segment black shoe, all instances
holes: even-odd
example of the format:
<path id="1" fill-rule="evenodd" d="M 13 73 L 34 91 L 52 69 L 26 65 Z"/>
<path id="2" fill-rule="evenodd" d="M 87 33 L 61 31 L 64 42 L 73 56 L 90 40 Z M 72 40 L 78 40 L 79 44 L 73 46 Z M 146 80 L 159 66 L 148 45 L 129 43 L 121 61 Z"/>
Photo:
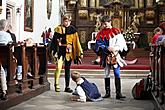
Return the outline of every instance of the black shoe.
<path id="1" fill-rule="evenodd" d="M 21 84 L 17 84 L 16 87 L 16 93 L 17 93 L 21 94 L 22 92 L 22 85 Z"/>
<path id="2" fill-rule="evenodd" d="M 1 100 L 7 100 L 7 94 L 3 93 L 1 97 Z"/>
<path id="3" fill-rule="evenodd" d="M 68 87 L 67 89 L 66 87 L 64 92 L 72 93 L 74 91 Z"/>
<path id="4" fill-rule="evenodd" d="M 99 62 L 95 60 L 96 61 L 93 61 L 94 66 L 95 65 L 99 65 L 101 63 Z"/>
<path id="5" fill-rule="evenodd" d="M 55 88 L 55 92 L 60 92 L 60 88 L 59 84 L 55 84 L 54 86 Z"/>
<path id="6" fill-rule="evenodd" d="M 110 94 L 106 94 L 101 98 L 108 98 L 112 96 Z"/>
<path id="7" fill-rule="evenodd" d="M 123 94 L 118 94 L 117 96 L 116 94 L 116 99 L 126 98 L 126 96 L 121 95 Z"/>

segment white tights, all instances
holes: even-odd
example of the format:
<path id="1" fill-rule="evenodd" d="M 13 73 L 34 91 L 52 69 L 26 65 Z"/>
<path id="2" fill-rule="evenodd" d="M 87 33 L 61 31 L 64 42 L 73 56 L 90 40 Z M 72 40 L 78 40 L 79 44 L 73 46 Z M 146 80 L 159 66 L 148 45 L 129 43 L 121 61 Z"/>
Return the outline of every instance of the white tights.
<path id="1" fill-rule="evenodd" d="M 0 65 L 1 69 L 0 73 L 1 77 L 0 75 L 1 79 L 1 84 L 3 93 L 7 94 L 6 93 L 7 89 L 7 84 L 5 71 L 3 67 L 1 66 Z"/>

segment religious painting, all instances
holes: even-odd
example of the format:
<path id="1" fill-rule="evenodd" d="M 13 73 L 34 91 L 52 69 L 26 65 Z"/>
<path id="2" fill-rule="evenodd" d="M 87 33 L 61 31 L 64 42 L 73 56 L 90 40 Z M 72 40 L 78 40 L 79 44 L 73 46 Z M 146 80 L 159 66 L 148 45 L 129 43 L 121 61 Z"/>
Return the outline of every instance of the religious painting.
<path id="1" fill-rule="evenodd" d="M 112 21 L 112 25 L 113 27 L 121 29 L 121 27 L 122 23 L 121 18 L 113 18 Z"/>
<path id="2" fill-rule="evenodd" d="M 34 5 L 33 7 L 34 3 L 33 5 L 34 1 L 35 0 L 25 0 L 24 3 L 25 4 L 24 9 L 24 31 L 33 32 L 33 15 Z"/>
<path id="3" fill-rule="evenodd" d="M 80 10 L 78 11 L 79 17 L 79 18 L 83 19 L 87 19 L 88 17 L 88 10 Z"/>
<path id="4" fill-rule="evenodd" d="M 47 15 L 48 19 L 50 19 L 52 8 L 52 0 L 47 0 Z"/>
<path id="5" fill-rule="evenodd" d="M 2 12 L 2 0 L 0 2 L 0 15 Z"/>
<path id="6" fill-rule="evenodd" d="M 145 15 L 147 25 L 148 24 L 154 24 L 155 13 L 154 10 L 146 10 Z"/>

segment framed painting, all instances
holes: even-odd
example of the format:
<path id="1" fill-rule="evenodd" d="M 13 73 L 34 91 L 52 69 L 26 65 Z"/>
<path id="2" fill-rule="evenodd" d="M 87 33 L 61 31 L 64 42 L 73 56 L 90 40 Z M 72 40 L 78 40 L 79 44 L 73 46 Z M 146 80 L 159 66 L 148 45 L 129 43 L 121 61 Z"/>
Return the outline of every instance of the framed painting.
<path id="1" fill-rule="evenodd" d="M 34 0 L 24 0 L 24 31 L 26 31 L 33 32 L 33 20 L 34 6 Z"/>
<path id="2" fill-rule="evenodd" d="M 50 19 L 52 8 L 52 0 L 47 0 L 47 15 L 48 19 Z"/>
<path id="3" fill-rule="evenodd" d="M 113 27 L 121 29 L 122 25 L 121 27 L 122 23 L 122 22 L 121 18 L 113 18 L 112 21 L 112 25 Z"/>
<path id="4" fill-rule="evenodd" d="M 2 0 L 0 2 L 0 15 L 2 12 Z"/>

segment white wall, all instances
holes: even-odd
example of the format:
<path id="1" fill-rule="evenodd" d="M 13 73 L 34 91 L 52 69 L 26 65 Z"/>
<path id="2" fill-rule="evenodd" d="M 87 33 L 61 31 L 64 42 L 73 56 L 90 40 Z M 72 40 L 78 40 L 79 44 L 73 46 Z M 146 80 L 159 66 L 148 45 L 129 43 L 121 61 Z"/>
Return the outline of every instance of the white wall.
<path id="1" fill-rule="evenodd" d="M 35 8 L 34 13 L 35 13 L 34 16 L 34 31 L 35 33 L 33 35 L 33 39 L 35 36 L 35 40 L 40 41 L 42 41 L 42 38 L 40 37 L 43 31 L 45 31 L 45 26 L 47 30 L 50 27 L 52 30 L 53 31 L 55 26 L 57 26 L 60 22 L 59 4 L 58 0 L 53 0 L 52 5 L 52 13 L 50 19 L 47 18 L 46 3 L 47 0 L 42 0 L 42 4 L 41 2 L 39 3 L 37 2 L 41 0 L 39 0 L 35 0 L 34 7 L 36 7 L 38 8 Z"/>
<path id="2" fill-rule="evenodd" d="M 5 0 L 2 0 L 2 9 L 3 9 L 1 14 L 0 15 L 0 19 L 5 19 L 6 10 L 5 6 L 6 8 L 6 4 Z"/>
<path id="3" fill-rule="evenodd" d="M 52 30 L 53 31 L 56 26 L 61 23 L 61 17 L 59 11 L 59 0 L 52 0 L 52 13 L 50 19 L 47 18 L 47 0 L 34 0 L 34 10 L 33 27 L 33 32 L 30 32 L 24 31 L 24 0 L 2 0 L 3 6 L 3 11 L 1 15 L 0 13 L 0 19 L 5 18 L 6 16 L 6 3 L 11 3 L 12 1 L 12 5 L 14 4 L 15 9 L 15 13 L 16 13 L 16 10 L 18 7 L 21 8 L 21 12 L 19 15 L 18 13 L 14 15 L 16 16 L 15 23 L 16 21 L 15 25 L 14 30 L 17 37 L 17 42 L 18 40 L 22 41 L 29 37 L 33 38 L 35 42 L 42 42 L 42 40 L 41 35 L 44 30 L 45 32 L 45 26 L 47 30 L 50 27 Z"/>

